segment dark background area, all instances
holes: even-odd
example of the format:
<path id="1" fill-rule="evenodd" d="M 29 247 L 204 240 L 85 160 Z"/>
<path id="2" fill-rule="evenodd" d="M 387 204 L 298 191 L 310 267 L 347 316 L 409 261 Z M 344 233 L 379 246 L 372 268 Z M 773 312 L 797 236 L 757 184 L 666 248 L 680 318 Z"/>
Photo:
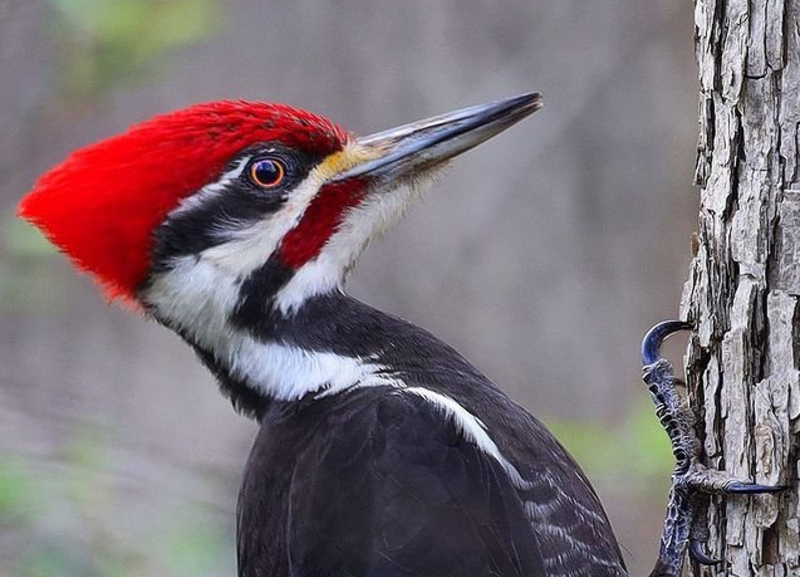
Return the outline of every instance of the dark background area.
<path id="1" fill-rule="evenodd" d="M 75 148 L 113 134 L 156 113 L 207 100 L 235 98 L 285 102 L 321 113 L 355 132 L 366 133 L 471 104 L 533 90 L 544 93 L 545 108 L 519 126 L 458 160 L 418 207 L 365 254 L 348 287 L 355 296 L 423 326 L 449 342 L 552 427 L 586 469 L 604 500 L 635 574 L 645 574 L 654 558 L 672 462 L 640 378 L 639 339 L 655 321 L 676 315 L 695 219 L 696 195 L 691 185 L 696 137 L 696 90 L 691 6 L 666 0 L 510 1 L 445 0 L 268 2 L 264 0 L 0 0 L 0 576 L 233 576 L 234 495 L 256 425 L 235 414 L 187 347 L 165 330 L 113 305 L 14 214 L 16 203 L 40 174 Z"/>

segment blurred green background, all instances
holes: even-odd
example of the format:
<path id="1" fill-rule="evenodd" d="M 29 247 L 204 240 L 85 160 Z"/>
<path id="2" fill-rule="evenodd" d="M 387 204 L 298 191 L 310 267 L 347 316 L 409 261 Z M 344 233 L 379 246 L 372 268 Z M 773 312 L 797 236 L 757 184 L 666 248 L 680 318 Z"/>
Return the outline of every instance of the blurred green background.
<path id="1" fill-rule="evenodd" d="M 546 108 L 526 123 L 461 159 L 413 213 L 366 254 L 349 287 L 356 296 L 422 325 L 447 340 L 550 425 L 596 483 L 635 574 L 645 574 L 654 558 L 672 460 L 639 377 L 638 340 L 654 321 L 676 315 L 697 202 L 691 184 L 696 134 L 691 6 L 666 0 L 528 1 L 426 0 L 277 3 L 258 0 L 0 0 L 0 495 L 0 577 L 224 576 L 236 574 L 233 545 L 235 492 L 255 425 L 236 415 L 185 346 L 165 330 L 111 305 L 31 228 L 14 218 L 15 204 L 40 174 L 77 147 L 114 133 L 157 112 L 217 98 L 245 98 L 285 102 L 312 109 L 362 134 L 465 105 L 532 90 L 544 92 Z"/>

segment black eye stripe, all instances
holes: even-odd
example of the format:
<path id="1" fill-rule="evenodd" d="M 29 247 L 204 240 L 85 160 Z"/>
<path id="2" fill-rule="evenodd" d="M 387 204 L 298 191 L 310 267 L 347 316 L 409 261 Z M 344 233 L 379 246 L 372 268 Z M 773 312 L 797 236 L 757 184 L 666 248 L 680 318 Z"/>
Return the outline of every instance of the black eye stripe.
<path id="1" fill-rule="evenodd" d="M 186 209 L 175 213 L 155 230 L 155 244 L 152 254 L 152 272 L 172 268 L 175 258 L 190 255 L 196 255 L 210 248 L 224 243 L 230 238 L 227 233 L 236 231 L 268 218 L 282 207 L 297 186 L 323 158 L 272 142 L 249 147 L 230 160 L 216 181 L 227 175 L 231 177 L 214 193 L 201 198 Z M 271 159 L 282 163 L 284 170 L 283 180 L 270 188 L 264 188 L 253 181 L 250 175 L 254 163 L 265 159 Z"/>

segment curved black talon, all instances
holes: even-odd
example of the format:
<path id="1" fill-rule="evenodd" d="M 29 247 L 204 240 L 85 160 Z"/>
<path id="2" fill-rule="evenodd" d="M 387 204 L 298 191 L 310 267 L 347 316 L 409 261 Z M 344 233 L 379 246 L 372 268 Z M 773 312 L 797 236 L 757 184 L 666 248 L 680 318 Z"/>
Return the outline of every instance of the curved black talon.
<path id="1" fill-rule="evenodd" d="M 689 551 L 691 558 L 702 565 L 711 566 L 716 565 L 722 562 L 722 560 L 713 558 L 706 554 L 703 548 L 704 543 L 699 540 L 693 539 L 690 542 Z"/>
<path id="2" fill-rule="evenodd" d="M 774 493 L 786 490 L 789 487 L 782 485 L 766 485 L 738 482 L 733 482 L 725 485 L 724 492 L 727 494 L 751 494 Z"/>
<path id="3" fill-rule="evenodd" d="M 660 347 L 664 340 L 670 335 L 683 330 L 688 330 L 692 329 L 692 325 L 683 321 L 675 320 L 669 320 L 660 322 L 651 328 L 646 334 L 642 343 L 642 359 L 644 365 L 650 365 L 656 363 L 660 357 Z"/>

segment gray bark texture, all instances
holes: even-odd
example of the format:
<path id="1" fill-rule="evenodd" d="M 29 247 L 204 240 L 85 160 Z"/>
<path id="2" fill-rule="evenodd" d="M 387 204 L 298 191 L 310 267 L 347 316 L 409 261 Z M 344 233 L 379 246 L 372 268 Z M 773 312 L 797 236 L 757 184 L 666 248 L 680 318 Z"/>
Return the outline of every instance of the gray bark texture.
<path id="1" fill-rule="evenodd" d="M 708 553 L 725 562 L 692 575 L 773 576 L 800 576 L 797 464 L 800 445 L 800 305 L 800 172 L 798 153 L 800 137 L 800 0 L 695 0 L 695 36 L 700 82 L 700 129 L 696 175 L 701 194 L 697 243 L 682 303 L 682 316 L 697 325 L 687 353 L 687 380 L 692 404 L 698 415 L 707 464 L 744 480 L 792 486 L 787 492 L 776 496 L 713 498 L 710 509 Z"/>

